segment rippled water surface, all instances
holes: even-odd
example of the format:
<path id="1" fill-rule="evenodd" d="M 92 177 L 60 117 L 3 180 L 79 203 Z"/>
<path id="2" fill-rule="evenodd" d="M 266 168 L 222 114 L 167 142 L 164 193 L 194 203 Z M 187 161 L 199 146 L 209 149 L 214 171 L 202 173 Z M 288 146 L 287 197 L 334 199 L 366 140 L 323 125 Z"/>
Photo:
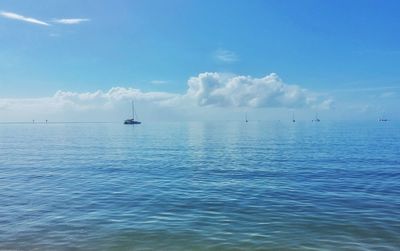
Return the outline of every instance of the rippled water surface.
<path id="1" fill-rule="evenodd" d="M 139 126 L 129 126 L 117 124 L 0 124 L 0 249 L 27 250 L 400 250 L 400 125 L 394 122 L 342 123 L 324 122 L 318 123 L 251 122 L 247 124 L 236 122 L 194 123 L 145 123 Z"/>

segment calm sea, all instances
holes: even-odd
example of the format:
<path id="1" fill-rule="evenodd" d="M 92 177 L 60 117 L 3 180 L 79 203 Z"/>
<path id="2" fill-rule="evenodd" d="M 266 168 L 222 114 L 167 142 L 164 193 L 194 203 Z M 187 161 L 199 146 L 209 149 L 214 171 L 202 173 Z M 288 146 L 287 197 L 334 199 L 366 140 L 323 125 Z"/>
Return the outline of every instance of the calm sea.
<path id="1" fill-rule="evenodd" d="M 146 123 L 139 126 L 116 124 L 0 124 L 0 250 L 224 250 L 400 250 L 400 123 L 382 122 L 351 123 L 323 121 L 319 123 L 304 122 L 292 123 L 276 122 Z"/>

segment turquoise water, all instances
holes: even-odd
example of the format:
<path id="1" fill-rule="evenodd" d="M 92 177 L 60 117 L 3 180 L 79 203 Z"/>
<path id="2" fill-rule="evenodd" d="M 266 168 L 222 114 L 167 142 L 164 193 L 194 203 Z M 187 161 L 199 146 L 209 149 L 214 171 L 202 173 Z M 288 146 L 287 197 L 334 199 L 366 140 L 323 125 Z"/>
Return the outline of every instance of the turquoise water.
<path id="1" fill-rule="evenodd" d="M 119 124 L 0 124 L 0 249 L 27 250 L 400 250 L 400 124 L 392 122 L 344 123 L 323 122 L 319 123 L 301 122 L 293 124 L 278 122 L 155 123 L 145 123 L 139 126 L 130 126 Z"/>

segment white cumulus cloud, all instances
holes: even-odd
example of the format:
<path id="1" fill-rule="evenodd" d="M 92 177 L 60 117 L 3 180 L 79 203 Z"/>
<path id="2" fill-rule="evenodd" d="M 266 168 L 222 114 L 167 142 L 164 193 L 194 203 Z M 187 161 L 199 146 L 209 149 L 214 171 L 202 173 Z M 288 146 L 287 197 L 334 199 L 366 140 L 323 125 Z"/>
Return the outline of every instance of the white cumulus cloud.
<path id="1" fill-rule="evenodd" d="M 248 76 L 236 76 L 213 72 L 205 72 L 188 80 L 188 88 L 184 93 L 160 92 L 144 92 L 139 89 L 123 87 L 114 87 L 106 91 L 100 90 L 88 92 L 57 91 L 53 96 L 40 98 L 20 99 L 8 99 L 0 98 L 0 121 L 24 121 L 28 115 L 35 119 L 46 119 L 62 121 L 117 121 L 129 115 L 130 111 L 130 101 L 135 100 L 140 108 L 141 114 L 149 119 L 200 118 L 205 119 L 209 116 L 225 118 L 228 111 L 239 111 L 241 107 L 250 108 L 271 108 L 285 109 L 289 108 L 310 109 L 329 109 L 332 103 L 332 99 L 324 99 L 298 86 L 284 83 L 277 75 L 273 73 L 261 78 L 255 78 Z M 214 115 L 210 115 L 210 111 L 214 111 Z M 260 112 L 266 109 L 256 109 Z"/>
<path id="2" fill-rule="evenodd" d="M 261 78 L 255 78 L 248 76 L 225 76 L 224 74 L 207 72 L 199 74 L 197 77 L 190 78 L 188 82 L 189 86 L 187 96 L 194 98 L 199 106 L 207 106 L 262 107 L 285 107 L 290 108 L 312 106 L 319 102 L 316 95 L 296 85 L 289 85 L 284 83 L 277 74 L 273 73 Z"/>
<path id="3" fill-rule="evenodd" d="M 114 87 L 105 92 L 100 90 L 93 92 L 88 92 L 84 93 L 63 91 L 58 91 L 52 98 L 59 103 L 80 107 L 95 107 L 98 105 L 105 105 L 114 103 L 123 100 L 128 100 L 132 99 L 140 101 L 149 102 L 164 105 L 168 104 L 172 100 L 179 98 L 180 95 L 178 94 L 163 92 L 143 92 L 139 89 L 120 87 Z"/>
<path id="4" fill-rule="evenodd" d="M 46 26 L 50 26 L 50 24 L 46 22 L 30 17 L 26 17 L 22 15 L 16 13 L 10 12 L 6 12 L 2 11 L 0 14 L 1 16 L 6 18 L 11 19 L 17 20 L 30 23 L 35 24 Z"/>

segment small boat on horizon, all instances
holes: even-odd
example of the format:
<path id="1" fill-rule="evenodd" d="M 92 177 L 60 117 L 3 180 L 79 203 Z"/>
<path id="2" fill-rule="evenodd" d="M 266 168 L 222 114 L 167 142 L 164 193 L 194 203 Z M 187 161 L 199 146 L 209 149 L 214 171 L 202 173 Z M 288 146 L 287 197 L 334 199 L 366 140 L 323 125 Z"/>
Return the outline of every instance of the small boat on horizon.
<path id="1" fill-rule="evenodd" d="M 246 112 L 245 115 L 245 122 L 248 123 L 247 114 Z"/>
<path id="2" fill-rule="evenodd" d="M 124 122 L 124 124 L 141 124 L 141 122 L 136 120 L 135 119 L 134 101 L 132 99 L 132 118 L 130 119 L 126 119 Z"/>
<path id="3" fill-rule="evenodd" d="M 390 121 L 384 116 L 386 115 L 382 115 L 379 119 L 380 122 L 385 122 Z"/>
<path id="4" fill-rule="evenodd" d="M 317 114 L 316 112 L 315 119 L 312 120 L 312 122 L 320 122 L 320 120 L 318 116 L 318 112 Z"/>
<path id="5" fill-rule="evenodd" d="M 292 114 L 292 123 L 295 123 L 296 121 L 294 115 L 294 111 Z"/>

